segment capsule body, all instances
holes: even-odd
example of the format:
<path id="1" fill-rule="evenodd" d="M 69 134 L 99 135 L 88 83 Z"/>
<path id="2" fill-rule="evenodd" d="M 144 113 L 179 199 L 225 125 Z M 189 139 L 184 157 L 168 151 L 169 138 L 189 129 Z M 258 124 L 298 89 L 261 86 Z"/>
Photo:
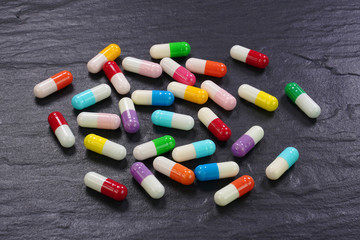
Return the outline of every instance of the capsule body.
<path id="1" fill-rule="evenodd" d="M 229 127 L 219 118 L 218 118 L 212 110 L 206 107 L 202 107 L 198 112 L 198 118 L 208 129 L 219 141 L 224 141 L 228 140 L 231 136 L 231 131 Z"/>
<path id="2" fill-rule="evenodd" d="M 181 83 L 188 85 L 194 85 L 196 81 L 196 79 L 194 75 L 188 70 L 180 65 L 176 62 L 170 58 L 163 58 L 160 62 L 160 64 L 164 72 L 166 73 L 175 80 Z"/>
<path id="3" fill-rule="evenodd" d="M 131 57 L 127 57 L 122 61 L 122 65 L 125 70 L 131 72 L 142 75 L 147 77 L 156 78 L 160 77 L 162 73 L 162 68 L 159 64 L 152 62 L 135 58 Z"/>
<path id="4" fill-rule="evenodd" d="M 130 98 L 126 97 L 125 97 L 120 100 L 118 105 L 119 105 L 120 114 L 123 125 L 124 128 L 126 132 L 131 133 L 136 133 L 140 128 L 140 126 L 138 118 L 133 102 Z"/>
<path id="5" fill-rule="evenodd" d="M 244 157 L 264 136 L 264 130 L 259 126 L 253 126 L 233 144 L 231 150 L 233 155 L 237 157 Z"/>
<path id="6" fill-rule="evenodd" d="M 226 161 L 228 162 L 214 163 L 200 165 L 196 167 L 194 172 L 197 180 L 202 181 L 218 180 L 219 179 L 228 178 L 236 176 L 239 172 L 239 167 L 237 163 L 233 161 Z"/>
<path id="7" fill-rule="evenodd" d="M 237 102 L 234 96 L 233 96 L 225 90 L 213 82 L 209 80 L 205 80 L 201 85 L 201 88 L 205 90 L 208 94 L 211 99 L 217 104 L 224 109 L 229 111 L 234 109 L 236 106 Z"/>
<path id="8" fill-rule="evenodd" d="M 119 116 L 115 114 L 102 113 L 82 112 L 78 115 L 77 120 L 79 126 L 88 128 L 107 129 L 114 130 L 120 127 L 121 120 Z"/>
<path id="9" fill-rule="evenodd" d="M 43 98 L 67 86 L 71 84 L 73 80 L 73 78 L 72 74 L 68 71 L 64 70 L 41 82 L 36 85 L 33 90 L 34 94 L 37 98 Z"/>
<path id="10" fill-rule="evenodd" d="M 133 151 L 133 155 L 135 159 L 140 160 L 144 160 L 148 158 L 163 154 L 164 153 L 172 150 L 175 146 L 175 141 L 173 137 L 169 135 L 165 135 L 165 136 L 158 138 L 148 142 L 142 144 L 135 147 Z"/>
<path id="11" fill-rule="evenodd" d="M 230 50 L 230 54 L 232 58 L 258 68 L 265 68 L 269 63 L 269 57 L 264 54 L 258 52 L 238 45 L 234 45 Z"/>
<path id="12" fill-rule="evenodd" d="M 143 105 L 164 106 L 168 106 L 172 105 L 174 101 L 174 94 L 168 91 L 150 90 L 137 90 L 132 93 L 131 98 L 135 105 Z"/>
<path id="13" fill-rule="evenodd" d="M 299 153 L 297 149 L 293 147 L 288 147 L 266 168 L 266 176 L 271 180 L 276 180 L 282 176 L 298 159 L 299 157 Z"/>
<path id="14" fill-rule="evenodd" d="M 49 114 L 48 118 L 48 122 L 52 130 L 55 134 L 62 147 L 68 148 L 72 147 L 75 143 L 75 138 L 65 119 L 61 113 L 59 112 L 53 112 Z"/>
<path id="15" fill-rule="evenodd" d="M 203 104 L 207 102 L 208 98 L 208 94 L 205 90 L 195 87 L 176 82 L 172 82 L 168 84 L 167 89 L 169 91 L 173 93 L 175 97 L 183 99 L 187 101 L 188 101 L 199 104 Z"/>
<path id="16" fill-rule="evenodd" d="M 118 65 L 113 61 L 109 61 L 104 64 L 103 69 L 107 77 L 114 87 L 118 93 L 123 95 L 128 93 L 130 90 L 130 85 L 128 81 L 125 77 Z"/>
<path id="17" fill-rule="evenodd" d="M 121 50 L 119 46 L 115 44 L 110 44 L 100 52 L 87 63 L 87 67 L 89 72 L 94 74 L 99 72 L 102 68 L 104 64 L 108 61 L 112 61 L 116 59 L 116 58 L 120 56 Z"/>
<path id="18" fill-rule="evenodd" d="M 159 126 L 178 129 L 183 130 L 191 130 L 194 126 L 194 120 L 191 116 L 183 114 L 180 114 L 168 111 L 161 110 L 157 110 L 152 113 L 151 119 L 153 124 Z"/>
<path id="19" fill-rule="evenodd" d="M 195 58 L 189 58 L 186 62 L 185 67 L 190 71 L 194 73 L 196 73 L 220 78 L 225 76 L 227 72 L 227 70 L 226 65 L 220 62 L 217 62 L 206 60 Z"/>
<path id="20" fill-rule="evenodd" d="M 150 53 L 151 57 L 155 59 L 159 59 L 167 57 L 172 57 L 170 58 L 177 57 L 183 57 L 189 55 L 191 49 L 190 45 L 186 42 L 171 42 L 173 43 L 159 44 L 153 45 L 150 49 Z"/>
<path id="21" fill-rule="evenodd" d="M 118 144 L 100 136 L 94 134 L 90 134 L 85 137 L 84 142 L 85 147 L 89 150 L 93 151 L 99 154 L 106 156 L 115 160 L 121 160 L 125 158 L 127 152 L 124 146 Z"/>
<path id="22" fill-rule="evenodd" d="M 81 110 L 88 107 L 93 105 L 98 102 L 110 96 L 111 92 L 111 88 L 106 84 L 101 84 L 97 86 L 82 92 L 76 95 L 72 98 L 72 102 L 71 102 L 73 107 L 78 110 Z"/>
<path id="23" fill-rule="evenodd" d="M 276 110 L 278 106 L 278 102 L 277 98 L 269 94 L 259 90 L 247 84 L 243 84 L 239 87 L 238 92 L 239 96 L 247 101 L 248 101 L 266 110 L 271 112 Z"/>
<path id="24" fill-rule="evenodd" d="M 180 162 L 182 162 L 190 160 L 204 157 L 213 155 L 216 149 L 215 143 L 211 140 L 207 139 L 205 140 L 199 141 L 189 144 L 181 146 L 175 148 L 172 153 L 172 157 L 175 161 Z"/>

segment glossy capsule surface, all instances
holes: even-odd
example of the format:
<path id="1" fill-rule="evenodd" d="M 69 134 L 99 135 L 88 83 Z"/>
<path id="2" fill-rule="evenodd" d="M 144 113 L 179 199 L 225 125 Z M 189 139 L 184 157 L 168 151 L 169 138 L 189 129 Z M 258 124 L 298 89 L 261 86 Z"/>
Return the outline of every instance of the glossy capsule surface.
<path id="1" fill-rule="evenodd" d="M 210 109 L 206 107 L 202 107 L 198 112 L 198 118 L 208 129 L 219 141 L 224 141 L 228 140 L 231 136 L 231 131 L 229 127 Z"/>
<path id="2" fill-rule="evenodd" d="M 213 155 L 215 152 L 216 148 L 215 143 L 211 140 L 207 139 L 205 140 L 199 141 L 189 144 L 181 146 L 175 148 L 172 153 L 172 157 L 175 161 L 180 162 L 182 162 L 190 160 L 204 157 Z"/>
<path id="3" fill-rule="evenodd" d="M 183 114 L 176 113 L 168 111 L 161 110 L 157 110 L 152 113 L 151 118 L 153 124 L 159 126 L 178 129 L 187 131 L 192 129 L 194 126 L 194 120 L 191 116 Z"/>
<path id="4" fill-rule="evenodd" d="M 56 136 L 62 147 L 68 148 L 72 147 L 75 143 L 75 138 L 65 119 L 61 113 L 59 112 L 53 112 L 49 114 L 48 118 L 48 122 L 52 130 Z"/>
<path id="5" fill-rule="evenodd" d="M 278 106 L 278 102 L 277 98 L 267 93 L 253 87 L 247 84 L 243 84 L 239 87 L 238 92 L 239 96 L 245 100 L 254 104 L 266 110 L 271 112 L 276 110 Z"/>
<path id="6" fill-rule="evenodd" d="M 35 86 L 33 90 L 34 94 L 37 98 L 43 98 L 71 84 L 73 80 L 73 78 L 72 74 L 68 71 L 64 70 L 39 83 Z"/>
<path id="7" fill-rule="evenodd" d="M 162 106 L 168 106 L 172 105 L 174 101 L 174 97 L 173 93 L 169 91 L 151 90 L 137 90 L 132 93 L 131 98 L 135 105 L 143 105 Z"/>
<path id="8" fill-rule="evenodd" d="M 236 176 L 239 172 L 239 167 L 237 163 L 233 161 L 229 161 L 225 162 L 217 163 L 212 163 L 200 165 L 197 166 L 194 171 L 197 180 L 202 181 L 218 180 L 219 179 L 228 178 Z"/>
<path id="9" fill-rule="evenodd" d="M 118 106 L 119 104 L 120 115 L 123 125 L 125 131 L 129 133 L 135 133 L 140 130 L 140 126 L 138 118 L 133 102 L 130 98 L 126 97 L 125 97 L 120 100 Z"/>
<path id="10" fill-rule="evenodd" d="M 299 157 L 299 153 L 297 149 L 293 147 L 288 147 L 266 168 L 266 176 L 271 180 L 276 180 L 280 178 L 298 159 Z"/>
<path id="11" fill-rule="evenodd" d="M 159 59 L 167 57 L 172 57 L 170 58 L 177 57 L 183 57 L 189 55 L 191 49 L 190 45 L 186 42 L 173 42 L 171 43 L 159 44 L 153 45 L 150 49 L 150 53 L 151 57 L 155 59 Z"/>
<path id="12" fill-rule="evenodd" d="M 259 126 L 253 126 L 233 144 L 231 150 L 233 155 L 237 157 L 244 157 L 264 136 L 264 129 Z"/>
<path id="13" fill-rule="evenodd" d="M 269 63 L 269 59 L 266 55 L 250 49 L 243 47 L 239 45 L 235 45 L 230 49 L 230 54 L 232 58 L 250 65 L 259 68 L 265 68 Z"/>
<path id="14" fill-rule="evenodd" d="M 172 82 L 168 84 L 167 89 L 169 91 L 173 93 L 175 97 L 183 99 L 187 101 L 199 104 L 203 104 L 207 102 L 208 98 L 208 94 L 205 90 L 195 87 L 176 82 Z"/>
<path id="15" fill-rule="evenodd" d="M 237 103 L 236 98 L 229 93 L 225 90 L 213 82 L 209 80 L 205 80 L 201 85 L 201 89 L 203 89 L 207 92 L 210 99 L 211 99 L 217 104 L 224 109 L 229 111 L 233 110 L 236 106 Z"/>
<path id="16" fill-rule="evenodd" d="M 175 141 L 173 137 L 169 135 L 165 135 L 165 136 L 158 138 L 154 139 L 151 141 L 142 144 L 135 147 L 133 151 L 133 155 L 135 159 L 140 160 L 144 160 L 164 153 L 172 150 L 175 146 Z"/>
<path id="17" fill-rule="evenodd" d="M 110 44 L 100 52 L 87 63 L 87 67 L 89 72 L 94 74 L 100 72 L 100 71 L 103 67 L 104 64 L 108 61 L 112 61 L 116 59 L 116 58 L 120 56 L 121 50 L 119 46 L 115 44 Z"/>
<path id="18" fill-rule="evenodd" d="M 148 77 L 153 78 L 159 78 L 162 73 L 162 68 L 159 64 L 152 62 L 144 60 L 131 57 L 127 57 L 122 61 L 122 65 L 124 69 L 125 70 L 131 72 Z"/>
<path id="19" fill-rule="evenodd" d="M 190 58 L 186 61 L 185 65 L 188 70 L 194 73 L 196 73 L 220 78 L 225 76 L 227 72 L 227 68 L 226 65 L 220 62 L 217 62 L 195 58 Z"/>
<path id="20" fill-rule="evenodd" d="M 84 141 L 84 145 L 87 149 L 102 155 L 106 156 L 115 160 L 121 160 L 125 158 L 127 152 L 124 146 L 118 144 L 100 136 L 94 134 L 90 134 L 85 137 Z"/>
<path id="21" fill-rule="evenodd" d="M 195 75 L 190 72 L 190 71 L 183 67 L 172 59 L 170 58 L 163 58 L 160 62 L 160 64 L 164 72 L 166 73 L 175 80 L 181 83 L 188 85 L 194 85 L 196 81 Z"/>
<path id="22" fill-rule="evenodd" d="M 83 112 L 81 112 L 77 117 L 77 121 L 80 127 L 92 128 L 103 129 L 107 129 L 114 130 L 120 127 L 121 121 L 120 117 L 119 116 L 115 114 L 103 113 Z"/>
<path id="23" fill-rule="evenodd" d="M 130 90 L 130 85 L 128 81 L 125 77 L 118 65 L 113 61 L 109 61 L 104 64 L 103 69 L 107 77 L 114 87 L 117 92 L 122 95 L 127 94 Z"/>
<path id="24" fill-rule="evenodd" d="M 109 97 L 111 93 L 111 89 L 109 85 L 105 84 L 101 84 L 97 86 L 82 92 L 78 94 L 73 97 L 71 102 L 73 107 L 78 110 L 81 110 L 88 107 L 93 105 L 98 102 L 103 100 Z"/>

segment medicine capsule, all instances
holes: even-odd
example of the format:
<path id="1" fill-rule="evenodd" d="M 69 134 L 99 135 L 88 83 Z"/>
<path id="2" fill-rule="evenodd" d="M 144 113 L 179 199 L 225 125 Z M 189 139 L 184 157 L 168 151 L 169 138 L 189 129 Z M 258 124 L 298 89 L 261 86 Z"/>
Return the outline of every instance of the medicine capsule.
<path id="1" fill-rule="evenodd" d="M 111 93 L 111 87 L 106 84 L 101 84 L 97 86 L 82 92 L 76 95 L 72 98 L 72 102 L 71 102 L 73 107 L 78 110 L 81 110 L 88 107 L 93 105 L 98 102 L 104 100 L 104 99 L 109 97 Z"/>
<path id="2" fill-rule="evenodd" d="M 198 112 L 198 118 L 208 129 L 219 141 L 224 141 L 228 140 L 231 136 L 231 131 L 225 123 L 210 109 L 206 107 L 202 107 Z"/>
<path id="3" fill-rule="evenodd" d="M 133 155 L 136 160 L 144 160 L 167 152 L 172 150 L 175 146 L 175 141 L 173 137 L 169 135 L 165 135 L 165 136 L 158 138 L 154 139 L 151 141 L 142 144 L 135 147 L 133 151 Z"/>
<path id="4" fill-rule="evenodd" d="M 174 101 L 174 94 L 168 91 L 150 90 L 137 90 L 132 93 L 131 98 L 133 102 L 137 105 L 143 105 L 164 106 L 168 106 L 172 105 Z"/>
<path id="5" fill-rule="evenodd" d="M 115 44 L 110 44 L 100 52 L 87 63 L 87 67 L 89 72 L 94 74 L 99 72 L 102 68 L 104 64 L 108 61 L 112 61 L 116 59 L 116 58 L 120 56 L 121 50 L 119 46 Z"/>
<path id="6" fill-rule="evenodd" d="M 135 58 L 131 57 L 127 57 L 122 61 L 122 65 L 125 70 L 131 72 L 152 78 L 159 78 L 162 73 L 162 68 L 159 64 L 152 62 Z"/>
<path id="7" fill-rule="evenodd" d="M 73 80 L 73 78 L 72 74 L 68 71 L 64 70 L 41 82 L 36 85 L 33 90 L 34 94 L 37 98 L 44 98 L 57 91 L 71 84 Z"/>
<path id="8" fill-rule="evenodd" d="M 75 138 L 65 119 L 61 113 L 59 112 L 53 112 L 49 114 L 48 119 L 49 124 L 52 130 L 55 134 L 62 147 L 68 148 L 72 147 L 75 143 Z"/>
<path id="9" fill-rule="evenodd" d="M 211 99 L 217 104 L 224 109 L 229 111 L 234 109 L 237 103 L 237 102 L 234 96 L 233 96 L 225 90 L 213 82 L 209 80 L 206 80 L 201 84 L 201 88 L 205 90 L 208 94 Z"/>
<path id="10" fill-rule="evenodd" d="M 203 104 L 207 102 L 208 98 L 208 94 L 205 90 L 195 87 L 176 82 L 172 82 L 168 84 L 167 89 L 169 91 L 173 93 L 175 97 L 183 99 L 187 101 L 188 101 L 199 104 Z"/>
<path id="11" fill-rule="evenodd" d="M 320 115 L 321 111 L 321 109 L 317 103 L 297 84 L 293 82 L 292 83 L 288 83 L 285 88 L 285 92 L 288 97 L 309 117 L 312 118 L 316 118 Z"/>
<path id="12" fill-rule="evenodd" d="M 255 183 L 252 177 L 247 175 L 244 175 L 229 184 L 215 193 L 214 198 L 215 203 L 220 206 L 224 206 L 239 198 L 247 193 L 253 189 Z"/>
<path id="13" fill-rule="evenodd" d="M 150 53 L 151 57 L 155 59 L 159 59 L 167 57 L 172 57 L 170 58 L 177 57 L 183 57 L 189 55 L 191 49 L 190 45 L 186 42 L 171 42 L 173 43 L 159 44 L 153 45 L 150 49 Z"/>
<path id="14" fill-rule="evenodd" d="M 119 102 L 119 109 L 121 114 L 121 118 L 125 131 L 129 133 L 136 133 L 140 128 L 140 126 L 138 118 L 133 102 L 130 98 L 127 97 L 123 97 Z"/>
<path id="15" fill-rule="evenodd" d="M 244 157 L 264 136 L 264 130 L 259 126 L 253 126 L 233 144 L 231 150 L 233 155 L 237 157 Z"/>
<path id="16" fill-rule="evenodd" d="M 191 116 L 183 114 L 180 114 L 168 111 L 161 110 L 157 110 L 152 113 L 151 119 L 153 124 L 159 126 L 178 129 L 183 130 L 191 130 L 194 126 L 194 120 Z"/>
<path id="17" fill-rule="evenodd" d="M 266 168 L 266 176 L 271 180 L 276 180 L 280 178 L 298 159 L 299 157 L 299 153 L 297 149 L 293 147 L 288 147 Z"/>
<path id="18" fill-rule="evenodd" d="M 258 68 L 265 68 L 269 63 L 269 57 L 264 54 L 258 52 L 238 45 L 234 45 L 230 50 L 230 54 L 232 58 Z"/>
<path id="19" fill-rule="evenodd" d="M 103 129 L 107 129 L 114 130 L 120 127 L 121 120 L 119 116 L 115 114 L 102 113 L 82 112 L 77 116 L 77 121 L 80 127 L 92 128 Z"/>
<path id="20" fill-rule="evenodd" d="M 239 96 L 247 101 L 248 101 L 266 110 L 271 112 L 276 110 L 278 106 L 278 102 L 277 98 L 269 94 L 259 90 L 247 84 L 243 84 L 239 87 L 238 92 Z"/>
<path id="21" fill-rule="evenodd" d="M 213 155 L 216 149 L 215 143 L 211 140 L 207 139 L 205 140 L 199 141 L 189 144 L 177 147 L 172 151 L 172 157 L 175 161 L 180 162 L 182 162 L 190 160 L 204 157 Z"/>
<path id="22" fill-rule="evenodd" d="M 135 179 L 144 189 L 152 198 L 157 199 L 161 198 L 164 194 L 165 192 L 165 188 L 146 166 L 141 162 L 136 162 L 131 166 L 130 171 L 132 175 Z"/>
<path id="23" fill-rule="evenodd" d="M 128 81 L 125 77 L 124 75 L 117 64 L 113 61 L 109 61 L 104 64 L 103 69 L 107 77 L 114 87 L 118 93 L 123 95 L 128 93 L 130 90 L 130 85 Z"/>
<path id="24" fill-rule="evenodd" d="M 84 144 L 87 149 L 102 155 L 106 156 L 115 160 L 121 160 L 125 158 L 127 153 L 125 147 L 100 136 L 94 134 L 90 134 L 86 136 L 84 140 Z"/>
<path id="25" fill-rule="evenodd" d="M 196 79 L 194 75 L 188 70 L 180 65 L 176 62 L 170 58 L 163 58 L 160 62 L 160 64 L 164 72 L 166 73 L 175 80 L 181 83 L 188 85 L 194 85 L 196 81 Z"/>
<path id="26" fill-rule="evenodd" d="M 195 58 L 190 58 L 186 61 L 185 65 L 188 70 L 194 73 L 196 73 L 220 78 L 225 76 L 227 72 L 227 68 L 226 65 L 220 62 L 217 62 L 206 60 Z"/>
<path id="27" fill-rule="evenodd" d="M 239 167 L 237 163 L 233 161 L 226 161 L 228 162 L 214 163 L 199 165 L 194 169 L 195 175 L 197 180 L 202 181 L 219 180 L 217 179 L 230 178 L 236 176 L 239 172 Z"/>
<path id="28" fill-rule="evenodd" d="M 128 192 L 127 187 L 109 178 L 107 178 L 97 173 L 93 172 L 89 172 L 85 175 L 84 180 L 84 182 L 86 186 L 109 197 L 114 199 L 115 200 L 120 201 L 126 198 Z"/>
<path id="29" fill-rule="evenodd" d="M 193 183 L 195 179 L 195 176 L 193 171 L 180 164 L 173 161 L 167 158 L 161 156 L 154 158 L 153 165 L 154 169 L 163 174 L 180 183 L 184 185 L 189 185 Z"/>

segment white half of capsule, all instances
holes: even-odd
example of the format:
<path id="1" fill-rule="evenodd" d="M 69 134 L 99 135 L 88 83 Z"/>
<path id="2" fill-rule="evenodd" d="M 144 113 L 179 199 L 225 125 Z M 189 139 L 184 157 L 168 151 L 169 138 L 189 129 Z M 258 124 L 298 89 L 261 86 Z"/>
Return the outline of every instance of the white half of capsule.
<path id="1" fill-rule="evenodd" d="M 317 118 L 321 113 L 321 109 L 319 105 L 307 94 L 305 93 L 303 93 L 297 97 L 295 101 L 295 103 L 308 117 L 313 118 Z"/>
<path id="2" fill-rule="evenodd" d="M 196 58 L 190 58 L 186 61 L 185 65 L 188 70 L 194 73 L 203 74 L 205 73 L 205 69 L 207 60 L 200 59 Z"/>
<path id="3" fill-rule="evenodd" d="M 103 185 L 107 178 L 97 173 L 93 172 L 89 172 L 85 175 L 84 180 L 84 182 L 86 186 L 96 191 L 101 192 L 101 189 Z"/>
<path id="4" fill-rule="evenodd" d="M 254 126 L 250 128 L 244 135 L 246 135 L 250 136 L 253 140 L 255 145 L 264 137 L 264 131 L 262 127 L 258 126 Z"/>
<path id="5" fill-rule="evenodd" d="M 131 98 L 134 104 L 135 103 L 137 105 L 152 105 L 152 90 L 137 90 L 132 93 Z"/>
<path id="6" fill-rule="evenodd" d="M 266 169 L 266 175 L 269 179 L 273 180 L 277 180 L 279 178 L 289 169 L 289 165 L 285 159 L 281 157 L 277 157 Z"/>
<path id="7" fill-rule="evenodd" d="M 107 140 L 104 145 L 102 151 L 102 155 L 109 157 L 116 160 L 121 160 L 125 158 L 127 153 L 126 148 L 123 146 L 119 144 L 109 140 Z"/>
<path id="8" fill-rule="evenodd" d="M 205 90 L 208 94 L 211 99 L 221 107 L 225 109 L 226 110 L 233 110 L 235 107 L 237 102 L 234 96 L 233 96 L 228 92 L 213 82 L 209 80 L 206 80 L 201 84 L 201 88 Z"/>
<path id="9" fill-rule="evenodd" d="M 184 99 L 185 92 L 188 85 L 183 84 L 178 82 L 172 81 L 174 82 L 169 83 L 167 87 L 167 91 L 169 91 L 173 93 L 175 97 L 179 98 Z"/>
<path id="10" fill-rule="evenodd" d="M 260 90 L 247 84 L 243 84 L 239 87 L 238 92 L 239 96 L 244 99 L 254 104 L 257 97 L 257 96 L 260 92 Z"/>
<path id="11" fill-rule="evenodd" d="M 87 67 L 89 72 L 95 74 L 101 71 L 104 64 L 109 60 L 101 53 L 99 53 L 94 57 L 87 63 Z"/>
<path id="12" fill-rule="evenodd" d="M 71 130 L 68 125 L 62 125 L 57 128 L 56 128 L 55 132 L 54 132 L 58 140 L 63 147 L 68 148 L 72 147 L 75 143 L 75 138 Z"/>
<path id="13" fill-rule="evenodd" d="M 206 107 L 202 107 L 198 112 L 198 118 L 207 128 L 211 122 L 217 118 L 219 117 L 210 109 Z"/>
<path id="14" fill-rule="evenodd" d="M 98 102 L 110 96 L 111 94 L 111 89 L 109 85 L 105 84 L 101 84 L 95 87 L 91 88 L 91 90 L 95 98 L 95 101 Z"/>
<path id="15" fill-rule="evenodd" d="M 155 170 L 169 177 L 172 169 L 176 163 L 176 162 L 173 161 L 167 158 L 160 156 L 158 157 L 156 157 L 153 162 L 153 166 Z"/>
<path id="16" fill-rule="evenodd" d="M 170 76 L 173 77 L 173 76 L 175 72 L 180 66 L 180 64 L 179 64 L 172 59 L 167 57 L 165 58 L 164 58 L 160 61 L 160 65 L 165 73 L 166 73 Z"/>
<path id="17" fill-rule="evenodd" d="M 250 50 L 250 49 L 243 47 L 239 45 L 235 45 L 231 48 L 230 53 L 230 54 L 232 58 L 242 62 L 246 63 L 246 59 Z"/>
<path id="18" fill-rule="evenodd" d="M 172 118 L 171 125 L 172 128 L 183 130 L 191 130 L 194 126 L 194 120 L 191 116 L 183 114 L 174 113 Z"/>
<path id="19" fill-rule="evenodd" d="M 189 144 L 177 147 L 173 149 L 172 154 L 172 158 L 177 162 L 182 162 L 194 159 L 196 158 L 196 151 L 194 146 L 191 142 L 191 144 Z"/>
<path id="20" fill-rule="evenodd" d="M 52 78 L 49 78 L 39 83 L 35 86 L 33 90 L 34 94 L 37 98 L 43 98 L 57 91 L 57 86 L 55 82 Z"/>
<path id="21" fill-rule="evenodd" d="M 144 189 L 152 198 L 157 199 L 161 198 L 165 193 L 165 188 L 155 176 L 151 174 L 152 175 L 149 175 L 143 179 L 140 185 L 144 188 Z"/>
<path id="22" fill-rule="evenodd" d="M 134 104 L 132 100 L 130 98 L 126 97 L 122 98 L 119 102 L 119 109 L 121 114 L 126 111 L 131 110 L 135 110 Z"/>
<path id="23" fill-rule="evenodd" d="M 239 167 L 237 163 L 233 161 L 229 161 L 225 162 L 217 163 L 218 168 L 219 172 L 219 179 L 226 178 L 228 178 L 236 176 L 239 172 Z"/>
<path id="24" fill-rule="evenodd" d="M 139 74 L 145 76 L 153 78 L 159 78 L 162 73 L 162 68 L 159 64 L 152 62 L 144 60 L 131 57 L 127 57 L 122 61 L 122 65 L 125 70 L 131 72 Z"/>
<path id="25" fill-rule="evenodd" d="M 166 57 L 170 57 L 170 46 L 167 42 L 166 44 L 159 44 L 153 45 L 150 49 L 150 54 L 152 58 L 156 59 L 160 59 Z"/>
<path id="26" fill-rule="evenodd" d="M 121 121 L 120 117 L 115 114 L 102 113 L 82 112 L 78 115 L 77 120 L 79 126 L 88 128 L 109 129 L 115 130 L 115 129 L 119 128 Z"/>
<path id="27" fill-rule="evenodd" d="M 135 159 L 140 161 L 148 158 L 153 157 L 157 155 L 157 151 L 155 145 L 153 141 L 149 141 L 149 142 L 144 143 L 135 147 L 133 151 L 133 155 Z"/>
<path id="28" fill-rule="evenodd" d="M 115 89 L 118 93 L 123 95 L 128 93 L 129 92 L 131 87 L 128 81 L 122 72 L 120 72 L 115 74 L 114 74 L 110 80 Z"/>
<path id="29" fill-rule="evenodd" d="M 216 204 L 220 206 L 224 206 L 239 198 L 240 196 L 240 194 L 238 190 L 232 183 L 229 184 L 216 192 L 214 196 L 214 200 Z"/>

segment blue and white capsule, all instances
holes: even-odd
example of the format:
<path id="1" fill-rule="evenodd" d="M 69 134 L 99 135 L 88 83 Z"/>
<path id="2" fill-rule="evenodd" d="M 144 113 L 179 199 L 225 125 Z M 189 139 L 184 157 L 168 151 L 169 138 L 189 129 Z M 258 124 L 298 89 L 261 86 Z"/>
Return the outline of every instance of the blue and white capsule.
<path id="1" fill-rule="evenodd" d="M 178 147 L 175 148 L 172 152 L 172 157 L 175 161 L 180 162 L 182 162 L 190 160 L 204 157 L 213 155 L 216 149 L 215 143 L 211 140 L 208 139 L 200 141 Z"/>
<path id="2" fill-rule="evenodd" d="M 161 110 L 158 110 L 154 111 L 151 117 L 152 123 L 155 125 L 170 128 L 178 129 L 187 131 L 192 129 L 194 126 L 194 120 L 191 116 L 183 114 L 180 114 L 168 111 Z"/>
<path id="3" fill-rule="evenodd" d="M 172 105 L 174 101 L 174 97 L 173 93 L 169 91 L 151 90 L 137 90 L 132 93 L 131 98 L 135 105 L 144 105 L 163 106 L 168 106 Z"/>
<path id="4" fill-rule="evenodd" d="M 266 176 L 271 180 L 276 180 L 280 178 L 298 159 L 299 157 L 299 153 L 297 149 L 293 147 L 287 147 L 266 169 Z"/>
<path id="5" fill-rule="evenodd" d="M 98 102 L 103 100 L 110 96 L 111 92 L 111 89 L 109 85 L 105 84 L 101 84 L 97 86 L 82 92 L 78 94 L 73 97 L 71 102 L 73 107 L 78 110 L 81 110 L 88 107 L 93 105 Z"/>
<path id="6" fill-rule="evenodd" d="M 226 178 L 230 178 L 236 176 L 239 172 L 239 167 L 237 163 L 233 161 L 226 161 L 228 162 L 204 164 L 197 166 L 194 171 L 195 173 L 196 179 L 200 181 L 207 181 L 221 179 Z"/>

